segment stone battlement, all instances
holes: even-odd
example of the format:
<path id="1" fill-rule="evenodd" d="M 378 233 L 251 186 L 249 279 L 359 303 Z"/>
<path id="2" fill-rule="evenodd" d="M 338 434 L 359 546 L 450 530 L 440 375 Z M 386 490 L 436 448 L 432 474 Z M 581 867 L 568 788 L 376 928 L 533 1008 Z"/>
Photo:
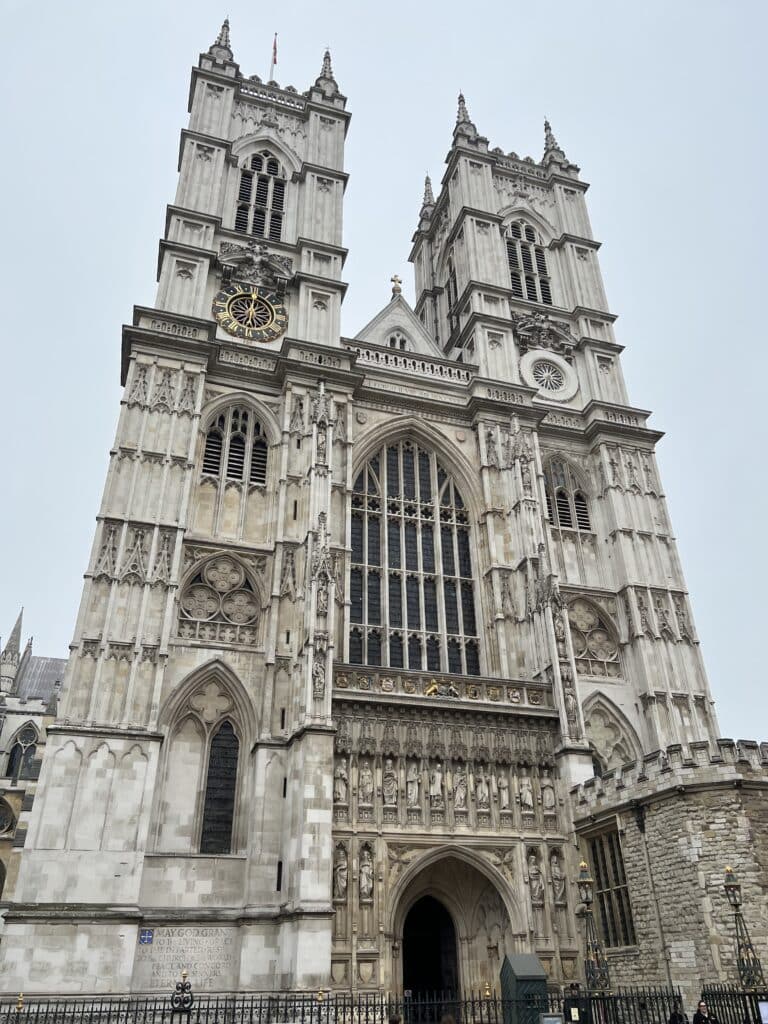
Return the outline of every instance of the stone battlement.
<path id="1" fill-rule="evenodd" d="M 637 801 L 643 802 L 668 794 L 684 792 L 688 789 L 726 784 L 739 786 L 746 782 L 768 783 L 768 742 L 720 738 L 713 742 L 695 741 L 685 745 L 675 744 L 647 755 L 640 761 L 630 762 L 605 774 L 602 778 L 595 777 L 571 789 L 575 822 L 601 811 L 613 810 Z"/>

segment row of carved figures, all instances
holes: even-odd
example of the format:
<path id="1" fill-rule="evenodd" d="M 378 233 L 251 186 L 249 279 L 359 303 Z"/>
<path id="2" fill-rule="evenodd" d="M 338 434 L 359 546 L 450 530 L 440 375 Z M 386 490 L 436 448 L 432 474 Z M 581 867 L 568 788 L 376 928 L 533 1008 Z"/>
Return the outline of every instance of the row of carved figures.
<path id="1" fill-rule="evenodd" d="M 400 786 L 397 760 L 387 756 L 382 764 L 380 791 L 384 807 L 396 808 L 404 794 L 407 808 L 419 808 L 425 794 L 432 809 L 444 808 L 448 800 L 456 811 L 466 810 L 474 797 L 475 806 L 480 810 L 490 809 L 492 799 L 497 800 L 500 811 L 510 811 L 514 797 L 510 789 L 510 774 L 504 766 L 493 767 L 480 763 L 473 768 L 458 760 L 448 769 L 440 760 L 432 761 L 423 769 L 417 759 L 406 759 L 404 793 Z M 358 806 L 372 806 L 376 795 L 374 768 L 369 759 L 363 759 L 358 766 L 356 791 Z M 334 770 L 333 798 L 336 805 L 348 805 L 350 801 L 350 769 L 346 757 L 337 758 Z M 547 766 L 541 768 L 539 781 L 540 803 L 545 814 L 556 814 L 556 798 L 554 781 Z M 535 814 L 535 803 L 533 781 L 529 775 L 521 773 L 518 777 L 518 801 L 523 813 Z"/>

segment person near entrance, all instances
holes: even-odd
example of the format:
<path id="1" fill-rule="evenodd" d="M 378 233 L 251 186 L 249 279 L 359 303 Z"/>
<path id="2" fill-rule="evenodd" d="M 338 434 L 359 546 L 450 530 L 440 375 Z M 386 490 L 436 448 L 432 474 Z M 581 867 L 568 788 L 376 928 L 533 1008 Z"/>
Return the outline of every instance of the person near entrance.
<path id="1" fill-rule="evenodd" d="M 693 1024 L 718 1024 L 717 1019 L 714 1015 L 709 1012 L 706 1001 L 700 1000 L 697 1007 L 697 1010 L 694 1014 L 693 1019 Z"/>

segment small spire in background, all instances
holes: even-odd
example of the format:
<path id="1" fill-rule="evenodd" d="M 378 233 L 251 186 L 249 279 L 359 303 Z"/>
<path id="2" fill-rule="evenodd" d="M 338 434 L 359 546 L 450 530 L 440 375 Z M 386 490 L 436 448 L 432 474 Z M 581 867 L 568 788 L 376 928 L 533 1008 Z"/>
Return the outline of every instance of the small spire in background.
<path id="1" fill-rule="evenodd" d="M 425 180 L 423 203 L 422 206 L 433 206 L 435 202 L 431 179 L 429 175 L 426 175 Z"/>
<path id="2" fill-rule="evenodd" d="M 215 41 L 209 49 L 208 53 L 215 58 L 225 60 L 233 60 L 233 54 L 230 43 L 230 29 L 229 20 L 227 16 L 222 24 L 221 28 Z"/>
<path id="3" fill-rule="evenodd" d="M 3 659 L 15 656 L 17 661 L 20 655 L 22 623 L 23 617 L 23 606 L 19 613 L 18 617 L 9 637 L 8 641 L 3 651 Z"/>

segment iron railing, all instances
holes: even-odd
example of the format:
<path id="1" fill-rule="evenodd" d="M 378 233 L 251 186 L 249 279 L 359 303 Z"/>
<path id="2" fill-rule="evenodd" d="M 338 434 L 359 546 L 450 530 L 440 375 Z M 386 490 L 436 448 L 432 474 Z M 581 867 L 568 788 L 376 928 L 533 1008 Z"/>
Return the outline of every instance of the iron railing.
<path id="1" fill-rule="evenodd" d="M 34 996 L 16 997 L 0 995 L 0 1024 L 385 1024 L 398 1015 L 404 1024 L 438 1024 L 447 1017 L 457 1024 L 539 1024 L 540 1013 L 565 1014 L 567 1024 L 572 1020 L 571 1009 L 578 1009 L 579 1024 L 667 1024 L 675 1004 L 682 1005 L 680 993 L 675 989 L 643 988 L 591 994 L 586 991 L 549 992 L 518 999 L 505 999 L 489 991 L 458 995 L 448 992 L 419 993 L 411 996 L 381 994 L 303 993 L 276 993 L 196 994 L 175 1007 L 170 996 L 136 995 L 77 997 Z M 745 1017 L 726 1017 L 724 1013 L 719 1024 L 743 1024 Z M 760 1017 L 749 1018 L 750 1024 L 760 1024 Z"/>
<path id="2" fill-rule="evenodd" d="M 701 998 L 706 1001 L 710 1015 L 716 1018 L 718 1024 L 760 1024 L 764 1018 L 761 1012 L 761 1002 L 768 1011 L 768 989 L 746 989 L 734 984 L 717 984 L 704 987 Z"/>

